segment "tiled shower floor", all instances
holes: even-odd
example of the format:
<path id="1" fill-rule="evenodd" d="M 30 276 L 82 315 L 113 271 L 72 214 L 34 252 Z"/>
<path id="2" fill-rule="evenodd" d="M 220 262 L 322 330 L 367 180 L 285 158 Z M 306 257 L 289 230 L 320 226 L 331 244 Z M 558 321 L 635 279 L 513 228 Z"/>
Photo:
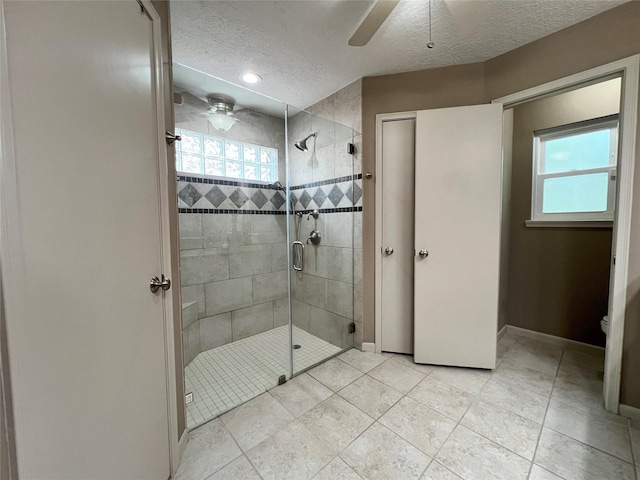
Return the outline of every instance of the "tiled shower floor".
<path id="1" fill-rule="evenodd" d="M 185 383 L 186 393 L 193 392 L 194 401 L 187 406 L 187 426 L 191 429 L 253 398 L 267 390 L 276 386 L 280 375 L 289 375 L 288 345 L 289 341 L 289 326 L 282 326 L 260 334 L 200 353 L 185 369 Z M 300 349 L 294 350 L 294 371 L 303 370 L 341 351 L 341 349 L 309 333 L 294 326 L 293 331 L 294 343 L 300 345 Z"/>

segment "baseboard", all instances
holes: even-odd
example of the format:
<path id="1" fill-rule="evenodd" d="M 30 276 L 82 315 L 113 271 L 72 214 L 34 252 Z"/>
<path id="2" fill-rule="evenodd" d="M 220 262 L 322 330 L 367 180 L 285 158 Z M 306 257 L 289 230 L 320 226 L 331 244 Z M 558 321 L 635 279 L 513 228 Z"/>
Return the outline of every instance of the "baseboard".
<path id="1" fill-rule="evenodd" d="M 619 415 L 623 416 L 635 421 L 640 422 L 640 409 L 627 405 L 619 404 Z"/>
<path id="2" fill-rule="evenodd" d="M 506 335 L 507 331 L 507 325 L 505 325 L 498 331 L 497 336 L 497 340 L 499 343 L 501 339 Z"/>
<path id="3" fill-rule="evenodd" d="M 179 459 L 181 461 L 189 440 L 188 430 L 186 428 L 179 441 L 178 446 Z"/>
<path id="4" fill-rule="evenodd" d="M 605 352 L 604 348 L 564 338 L 542 333 L 513 326 L 507 324 L 507 333 L 511 335 L 524 337 L 553 344 L 572 349 L 593 355 L 598 355 L 604 357 Z"/>
<path id="5" fill-rule="evenodd" d="M 376 347 L 375 343 L 365 342 L 363 342 L 362 345 L 362 351 L 365 352 L 371 352 L 375 353 L 376 351 Z"/>

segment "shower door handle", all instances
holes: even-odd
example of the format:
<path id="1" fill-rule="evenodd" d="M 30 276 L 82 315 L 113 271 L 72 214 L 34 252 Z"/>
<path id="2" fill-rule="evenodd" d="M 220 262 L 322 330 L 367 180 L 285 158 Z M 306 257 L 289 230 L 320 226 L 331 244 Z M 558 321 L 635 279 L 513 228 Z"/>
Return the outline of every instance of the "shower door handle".
<path id="1" fill-rule="evenodd" d="M 292 266 L 295 271 L 302 271 L 304 268 L 304 244 L 299 241 L 294 241 L 292 244 Z"/>

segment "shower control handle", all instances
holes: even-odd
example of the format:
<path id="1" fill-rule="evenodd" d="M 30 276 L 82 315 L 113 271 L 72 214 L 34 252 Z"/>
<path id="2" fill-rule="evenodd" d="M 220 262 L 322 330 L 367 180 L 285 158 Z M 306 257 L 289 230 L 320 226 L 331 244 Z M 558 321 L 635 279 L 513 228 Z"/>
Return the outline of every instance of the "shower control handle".
<path id="1" fill-rule="evenodd" d="M 420 257 L 424 258 L 428 257 L 429 253 L 426 249 L 421 249 L 418 253 Z"/>
<path id="2" fill-rule="evenodd" d="M 394 249 L 391 247 L 389 246 L 384 249 L 386 250 L 384 250 L 387 255 L 392 255 L 394 253 Z"/>

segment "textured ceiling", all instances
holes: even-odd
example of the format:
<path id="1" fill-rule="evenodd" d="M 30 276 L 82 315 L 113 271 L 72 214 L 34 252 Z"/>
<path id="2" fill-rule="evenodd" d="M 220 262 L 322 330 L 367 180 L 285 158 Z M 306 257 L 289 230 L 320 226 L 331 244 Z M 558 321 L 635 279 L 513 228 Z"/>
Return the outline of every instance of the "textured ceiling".
<path id="1" fill-rule="evenodd" d="M 187 1 L 173 0 L 171 4 L 173 55 L 175 61 L 237 84 L 241 73 L 251 69 L 263 76 L 263 82 L 251 89 L 298 107 L 306 107 L 361 77 L 483 61 L 511 50 L 621 4 L 628 0 L 472 0 L 486 4 L 487 17 L 480 28 L 466 32 L 459 28 L 442 0 L 432 0 L 432 36 L 436 46 L 428 50 L 428 2 L 423 0 L 402 0 L 366 47 L 349 47 L 347 42 L 373 4 L 372 0 L 283 0 Z"/>

